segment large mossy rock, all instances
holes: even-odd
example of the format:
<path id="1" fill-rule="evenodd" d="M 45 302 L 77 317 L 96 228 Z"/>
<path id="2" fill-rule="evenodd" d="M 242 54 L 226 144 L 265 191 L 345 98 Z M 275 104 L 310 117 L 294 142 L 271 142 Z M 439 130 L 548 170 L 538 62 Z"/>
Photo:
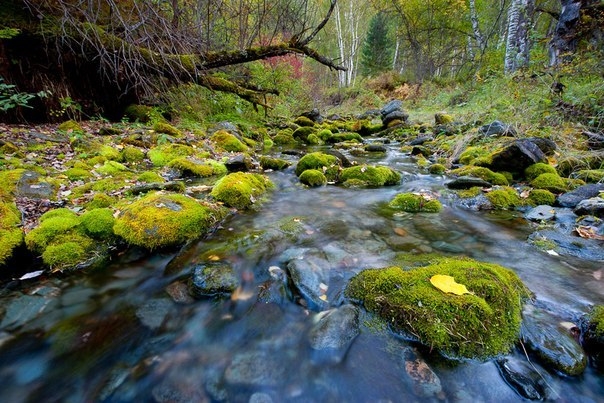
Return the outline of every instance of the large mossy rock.
<path id="1" fill-rule="evenodd" d="M 346 289 L 346 295 L 351 299 L 362 302 L 367 310 L 374 312 L 398 331 L 448 356 L 463 358 L 485 358 L 508 352 L 518 338 L 521 323 L 522 301 L 531 295 L 515 273 L 501 266 L 462 258 L 457 259 L 439 258 L 427 266 L 408 270 L 397 267 L 364 270 L 352 278 Z M 457 283 L 465 285 L 470 293 L 459 295 L 444 292 L 432 285 L 430 279 L 435 275 L 447 275 L 453 277 Z"/>
<path id="2" fill-rule="evenodd" d="M 150 249 L 181 244 L 189 240 L 197 238 L 205 234 L 219 221 L 226 216 L 226 210 L 218 206 L 200 202 L 190 197 L 178 194 L 166 194 L 155 193 L 146 196 L 130 204 L 123 209 L 114 226 L 115 234 L 125 239 L 128 243 Z"/>
<path id="3" fill-rule="evenodd" d="M 211 193 L 212 197 L 230 207 L 241 209 L 245 209 L 251 207 L 256 201 L 258 197 L 274 187 L 274 184 L 266 177 L 260 174 L 252 173 L 236 172 L 226 176 L 217 181 Z"/>
<path id="4" fill-rule="evenodd" d="M 328 180 L 335 180 L 339 174 L 340 166 L 340 162 L 336 156 L 319 152 L 315 152 L 304 155 L 298 162 L 295 169 L 296 176 L 300 176 L 305 170 L 312 169 L 322 170 L 325 174 Z"/>
<path id="5" fill-rule="evenodd" d="M 343 169 L 340 176 L 340 180 L 344 186 L 355 187 L 369 187 L 392 186 L 400 184 L 401 176 L 399 173 L 388 167 L 382 166 L 373 166 L 363 165 L 361 166 L 355 166 Z"/>

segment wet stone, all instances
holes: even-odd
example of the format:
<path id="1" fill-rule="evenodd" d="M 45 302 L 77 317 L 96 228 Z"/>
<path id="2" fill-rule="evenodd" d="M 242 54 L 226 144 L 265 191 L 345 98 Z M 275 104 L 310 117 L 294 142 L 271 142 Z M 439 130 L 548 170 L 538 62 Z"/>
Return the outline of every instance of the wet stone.
<path id="1" fill-rule="evenodd" d="M 387 149 L 385 145 L 381 144 L 368 144 L 363 148 L 368 152 L 376 152 L 383 153 L 387 152 Z"/>
<path id="2" fill-rule="evenodd" d="M 182 304 L 188 304 L 194 302 L 194 299 L 190 296 L 188 287 L 184 282 L 178 281 L 167 286 L 166 289 L 167 294 L 171 297 L 174 302 Z"/>
<path id="3" fill-rule="evenodd" d="M 12 300 L 5 308 L 5 312 L 0 325 L 0 329 L 5 329 L 9 330 L 18 328 L 32 321 L 41 315 L 47 310 L 49 306 L 58 303 L 56 297 L 60 291 L 58 288 L 43 286 L 34 291 L 34 295 L 23 295 Z"/>
<path id="4" fill-rule="evenodd" d="M 137 309 L 136 315 L 144 325 L 152 329 L 156 329 L 160 327 L 169 313 L 172 307 L 172 303 L 169 299 L 163 298 L 165 299 L 157 299 L 149 301 Z"/>
<path id="5" fill-rule="evenodd" d="M 386 116 L 393 112 L 397 111 L 401 109 L 403 104 L 401 100 L 392 100 L 387 103 L 380 111 L 381 116 Z"/>
<path id="6" fill-rule="evenodd" d="M 473 187 L 491 187 L 492 185 L 488 182 L 482 179 L 474 177 L 468 176 L 461 176 L 445 184 L 450 189 L 462 190 L 463 189 L 469 189 Z"/>
<path id="7" fill-rule="evenodd" d="M 565 256 L 573 256 L 582 259 L 595 261 L 604 260 L 604 249 L 602 246 L 602 241 L 583 238 L 571 233 L 565 233 L 555 230 L 542 230 L 534 233 L 529 236 L 529 240 L 533 242 L 543 240 L 547 240 L 555 243 L 556 247 L 555 249 L 558 254 Z"/>
<path id="8" fill-rule="evenodd" d="M 489 166 L 490 169 L 497 172 L 506 171 L 514 173 L 522 173 L 527 167 L 540 162 L 547 162 L 547 157 L 536 144 L 527 139 L 519 139 L 506 144 L 503 149 L 492 156 L 492 160 Z"/>
<path id="9" fill-rule="evenodd" d="M 324 294 L 321 294 L 321 284 L 329 284 L 328 272 L 329 266 L 328 261 L 318 256 L 314 253 L 305 253 L 303 259 L 297 259 L 289 261 L 287 265 L 287 271 L 296 289 L 305 301 L 309 309 L 316 311 L 321 311 L 327 308 L 327 302 L 320 297 Z"/>
<path id="10" fill-rule="evenodd" d="M 326 363 L 336 364 L 341 362 L 344 358 L 351 344 L 359 333 L 359 311 L 357 307 L 350 305 L 343 305 L 343 306 L 318 313 L 314 319 L 315 322 L 309 334 L 309 341 L 313 351 L 312 357 L 315 363 Z"/>
<path id="11" fill-rule="evenodd" d="M 285 374 L 286 367 L 281 357 L 276 353 L 265 351 L 251 351 L 236 354 L 226 370 L 224 376 L 226 382 L 233 385 L 260 386 L 274 387 L 281 383 Z"/>
<path id="12" fill-rule="evenodd" d="M 548 317 L 547 313 L 536 308 L 528 307 L 525 310 L 523 323 L 521 329 L 521 337 L 527 349 L 535 354 L 543 365 L 566 375 L 573 376 L 580 375 L 585 369 L 587 365 L 587 358 L 580 345 L 568 334 L 566 330 L 561 330 L 555 322 L 555 318 Z"/>
<path id="13" fill-rule="evenodd" d="M 546 205 L 540 205 L 530 210 L 525 216 L 526 219 L 533 221 L 549 221 L 554 219 L 556 214 L 555 209 L 550 206 Z"/>
<path id="14" fill-rule="evenodd" d="M 443 391 L 441 382 L 439 378 L 436 374 L 423 358 L 418 355 L 413 349 L 407 348 L 403 354 L 403 363 L 405 371 L 412 383 L 412 387 L 415 394 L 422 398 L 442 397 Z"/>
<path id="15" fill-rule="evenodd" d="M 600 191 L 604 191 L 604 184 L 588 184 L 579 187 L 570 192 L 565 193 L 557 197 L 557 202 L 560 206 L 573 208 L 577 206 L 581 201 L 595 197 L 597 197 Z"/>
<path id="16" fill-rule="evenodd" d="M 198 264 L 193 269 L 192 278 L 190 286 L 190 290 L 193 297 L 200 298 L 218 296 L 223 296 L 230 295 L 239 286 L 240 282 L 231 266 L 221 262 L 209 264 Z"/>
<path id="17" fill-rule="evenodd" d="M 544 400 L 546 396 L 547 385 L 541 374 L 534 369 L 528 362 L 510 358 L 496 360 L 496 365 L 506 383 L 517 393 L 523 398 L 531 400 Z"/>
<path id="18" fill-rule="evenodd" d="M 575 214 L 580 215 L 590 215 L 595 216 L 600 218 L 604 218 L 604 198 L 600 197 L 594 197 L 589 199 L 583 200 L 577 204 L 574 210 Z"/>

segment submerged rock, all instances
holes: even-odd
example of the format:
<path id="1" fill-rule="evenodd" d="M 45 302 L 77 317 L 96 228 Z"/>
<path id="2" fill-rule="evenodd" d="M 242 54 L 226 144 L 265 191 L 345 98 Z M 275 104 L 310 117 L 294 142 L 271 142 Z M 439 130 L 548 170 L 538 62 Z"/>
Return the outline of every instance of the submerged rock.
<path id="1" fill-rule="evenodd" d="M 535 308 L 529 309 L 527 308 L 524 313 L 524 319 L 521 332 L 521 337 L 526 348 L 531 351 L 539 358 L 540 362 L 552 369 L 566 375 L 573 376 L 580 375 L 585 369 L 587 365 L 587 359 L 585 354 L 580 345 L 568 334 L 566 330 L 561 330 L 554 321 L 546 312 Z"/>
<path id="2" fill-rule="evenodd" d="M 504 358 L 496 361 L 496 365 L 507 384 L 523 398 L 531 400 L 542 400 L 546 399 L 547 384 L 542 375 L 534 369 L 532 365 L 525 361 L 520 361 L 513 358 Z"/>
<path id="3" fill-rule="evenodd" d="M 572 233 L 565 233 L 558 230 L 550 229 L 547 229 L 533 233 L 529 237 L 529 242 L 538 245 L 547 242 L 552 246 L 548 249 L 553 249 L 559 254 L 565 256 L 574 256 L 581 259 L 595 261 L 604 260 L 604 248 L 602 248 L 602 241 L 580 237 Z"/>
<path id="4" fill-rule="evenodd" d="M 321 363 L 325 362 L 333 364 L 337 364 L 343 360 L 351 344 L 359 333 L 359 312 L 358 308 L 352 305 L 343 305 L 343 306 L 318 313 L 314 319 L 315 322 L 309 333 L 309 341 L 313 351 L 312 357 L 315 362 Z"/>
<path id="5" fill-rule="evenodd" d="M 549 221 L 554 219 L 556 213 L 555 209 L 550 206 L 546 205 L 541 205 L 532 209 L 526 213 L 525 218 L 532 221 Z"/>
<path id="6" fill-rule="evenodd" d="M 226 382 L 230 384 L 258 387 L 273 387 L 278 385 L 282 382 L 286 372 L 286 368 L 281 357 L 277 353 L 266 351 L 250 351 L 236 354 L 233 358 L 224 375 Z"/>
<path id="7" fill-rule="evenodd" d="M 199 298 L 230 295 L 240 285 L 240 281 L 231 266 L 222 262 L 207 264 L 198 264 L 193 269 L 190 287 L 191 294 L 195 297 Z"/>
<path id="8" fill-rule="evenodd" d="M 443 392 L 442 385 L 440 379 L 424 359 L 418 355 L 414 349 L 406 348 L 403 354 L 403 363 L 406 375 L 408 376 L 412 383 L 412 388 L 416 396 L 423 398 L 442 398 Z"/>
<path id="9" fill-rule="evenodd" d="M 302 258 L 291 260 L 287 263 L 287 271 L 294 286 L 309 308 L 314 311 L 321 311 L 327 308 L 328 305 L 324 290 L 325 286 L 329 283 L 328 271 L 330 266 L 328 261 L 316 254 L 318 253 L 306 252 Z"/>

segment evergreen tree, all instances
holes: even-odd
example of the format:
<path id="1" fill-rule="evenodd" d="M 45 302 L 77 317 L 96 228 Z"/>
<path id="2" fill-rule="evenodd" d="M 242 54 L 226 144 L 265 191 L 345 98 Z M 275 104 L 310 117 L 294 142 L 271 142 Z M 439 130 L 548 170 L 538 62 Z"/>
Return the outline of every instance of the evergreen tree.
<path id="1" fill-rule="evenodd" d="M 380 12 L 371 19 L 367 35 L 363 45 L 361 56 L 361 73 L 366 76 L 373 76 L 392 68 L 393 50 L 393 42 L 390 35 L 388 21 L 385 13 Z"/>

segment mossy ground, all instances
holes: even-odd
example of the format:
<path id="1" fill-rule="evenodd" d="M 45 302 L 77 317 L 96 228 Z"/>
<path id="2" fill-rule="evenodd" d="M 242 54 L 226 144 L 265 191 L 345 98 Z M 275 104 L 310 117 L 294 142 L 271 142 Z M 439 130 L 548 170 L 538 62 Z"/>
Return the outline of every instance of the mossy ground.
<path id="1" fill-rule="evenodd" d="M 274 187 L 273 183 L 266 177 L 261 174 L 237 172 L 226 176 L 217 181 L 211 193 L 212 197 L 230 207 L 234 207 L 240 209 L 245 209 L 252 206 L 262 194 Z"/>
<path id="2" fill-rule="evenodd" d="M 4 265 L 8 259 L 12 256 L 14 250 L 23 243 L 24 236 L 21 227 L 20 229 L 21 219 L 21 215 L 14 202 L 3 202 L 0 196 L 0 266 Z"/>
<path id="3" fill-rule="evenodd" d="M 452 357 L 484 359 L 508 352 L 518 339 L 521 321 L 522 301 L 531 295 L 515 273 L 501 266 L 468 259 L 453 259 L 443 258 L 427 266 L 405 270 L 399 267 L 364 270 L 351 279 L 345 292 L 348 297 L 361 302 L 367 310 L 376 314 L 398 331 L 445 355 Z M 456 295 L 446 293 L 434 287 L 429 280 L 435 274 L 451 275 L 457 283 L 465 285 L 472 294 Z"/>
<path id="4" fill-rule="evenodd" d="M 590 323 L 594 329 L 594 335 L 597 337 L 604 337 L 604 305 L 596 305 L 589 314 L 588 317 Z"/>

